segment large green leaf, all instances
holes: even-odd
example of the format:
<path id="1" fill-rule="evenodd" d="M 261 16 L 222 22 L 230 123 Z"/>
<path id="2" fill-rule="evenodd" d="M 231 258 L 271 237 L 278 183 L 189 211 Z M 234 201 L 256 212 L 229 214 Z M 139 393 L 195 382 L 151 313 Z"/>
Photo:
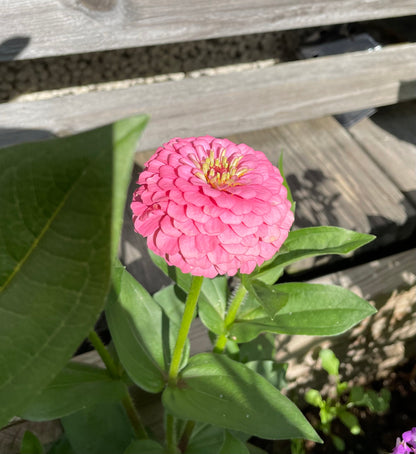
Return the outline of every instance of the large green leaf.
<path id="1" fill-rule="evenodd" d="M 243 282 L 249 293 L 249 297 L 253 297 L 256 301 L 258 305 L 262 307 L 272 320 L 288 301 L 288 295 L 278 290 L 277 286 L 270 285 L 263 282 L 261 280 L 245 278 Z"/>
<path id="2" fill-rule="evenodd" d="M 274 258 L 264 263 L 252 276 L 268 284 L 273 284 L 280 276 L 286 266 L 303 259 L 316 256 L 332 254 L 346 254 L 374 240 L 375 236 L 356 232 L 337 227 L 327 226 L 313 227 L 304 228 L 290 232 L 280 251 L 276 254 Z"/>
<path id="3" fill-rule="evenodd" d="M 63 434 L 50 448 L 48 451 L 48 454 L 76 454 L 71 446 L 69 441 L 65 435 Z"/>
<path id="4" fill-rule="evenodd" d="M 209 424 L 196 423 L 194 428 L 188 445 L 184 454 L 210 454 L 217 453 L 220 449 L 223 443 L 223 439 L 225 435 L 225 429 Z"/>
<path id="5" fill-rule="evenodd" d="M 253 361 L 245 362 L 245 366 L 249 368 L 265 378 L 266 380 L 278 389 L 281 390 L 287 386 L 286 378 L 287 364 L 285 363 L 278 363 L 273 360 L 257 360 Z"/>
<path id="6" fill-rule="evenodd" d="M 198 313 L 201 320 L 209 330 L 216 334 L 220 334 L 223 332 L 225 315 L 228 296 L 228 284 L 226 276 L 219 276 L 213 279 L 204 279 L 198 304 Z"/>
<path id="7" fill-rule="evenodd" d="M 72 137 L 16 146 L 0 150 L 0 202 L 1 206 L 0 229 L 0 403 L 0 427 L 14 415 L 20 413 L 32 398 L 46 386 L 63 367 L 92 326 L 102 308 L 111 283 L 111 262 L 115 252 L 120 222 L 115 220 L 125 206 L 121 191 L 112 189 L 129 178 L 134 146 L 144 125 L 144 117 L 137 117 Z"/>
<path id="8" fill-rule="evenodd" d="M 262 377 L 242 364 L 238 363 L 223 355 L 208 353 L 202 353 L 191 358 L 188 364 L 181 372 L 177 386 L 166 388 L 162 396 L 163 402 L 168 411 L 180 418 L 203 422 L 269 439 L 304 438 L 319 441 L 319 437 L 295 405 Z"/>
<path id="9" fill-rule="evenodd" d="M 257 310 L 255 318 L 237 319 L 230 328 L 230 335 L 238 342 L 249 342 L 263 332 L 270 332 L 284 334 L 296 334 L 326 336 L 339 334 L 347 330 L 369 315 L 373 314 L 377 311 L 366 301 L 350 291 L 341 287 L 327 285 L 303 283 L 288 283 L 275 285 L 278 290 L 289 295 L 288 302 L 273 320 L 265 312 L 261 316 Z"/>
<path id="10" fill-rule="evenodd" d="M 153 295 L 153 299 L 157 302 L 168 317 L 173 323 L 180 325 L 185 307 L 186 295 L 184 291 L 176 285 L 173 284 L 163 288 L 157 292 Z"/>
<path id="11" fill-rule="evenodd" d="M 112 338 L 120 360 L 130 377 L 135 383 L 146 391 L 156 393 L 161 391 L 165 384 L 168 369 L 178 330 L 178 325 L 170 321 L 160 306 L 138 282 L 122 267 L 117 266 L 114 273 L 114 285 L 115 291 L 106 306 L 106 315 Z M 185 361 L 189 352 L 189 343 L 184 356 Z"/>
<path id="12" fill-rule="evenodd" d="M 240 440 L 230 433 L 231 432 L 225 431 L 224 441 L 218 454 L 231 454 L 229 453 L 238 454 L 249 454 L 249 451 L 245 443 Z"/>
<path id="13" fill-rule="evenodd" d="M 134 433 L 124 408 L 120 403 L 103 403 L 96 406 L 72 414 L 61 419 L 65 434 L 76 454 L 123 454 L 134 438 Z"/>
<path id="14" fill-rule="evenodd" d="M 165 449 L 157 442 L 153 440 L 133 440 L 126 450 L 125 450 L 123 454 L 162 454 L 166 453 Z"/>
<path id="15" fill-rule="evenodd" d="M 126 385 L 122 381 L 112 379 L 105 370 L 89 365 L 72 362 L 70 362 L 41 393 L 25 409 L 20 415 L 22 418 L 34 421 L 45 421 L 59 418 L 88 407 L 93 406 L 101 402 L 106 402 L 119 401 L 126 395 L 127 391 Z"/>

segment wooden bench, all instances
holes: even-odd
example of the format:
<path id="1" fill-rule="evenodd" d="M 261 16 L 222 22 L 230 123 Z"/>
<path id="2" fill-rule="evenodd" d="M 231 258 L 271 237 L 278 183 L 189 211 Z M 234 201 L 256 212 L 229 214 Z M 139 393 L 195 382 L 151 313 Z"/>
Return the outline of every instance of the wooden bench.
<path id="1" fill-rule="evenodd" d="M 310 59 L 236 68 L 196 78 L 186 74 L 158 79 L 150 84 L 135 80 L 111 84 L 93 84 L 81 90 L 52 91 L 37 97 L 23 97 L 0 103 L 0 147 L 23 142 L 76 133 L 135 114 L 148 113 L 151 120 L 138 147 L 136 173 L 157 147 L 172 137 L 208 134 L 227 137 L 264 151 L 275 164 L 283 150 L 285 170 L 297 203 L 297 227 L 328 224 L 379 234 L 372 253 L 380 257 L 394 251 L 397 244 L 403 249 L 413 248 L 416 219 L 416 43 L 403 41 L 372 52 L 363 51 Z M 260 0 L 254 5 L 246 0 L 210 2 L 179 0 L 175 4 L 158 0 L 40 0 L 5 3 L 0 9 L 0 65 L 50 58 L 59 66 L 59 59 L 67 55 L 95 52 L 99 55 L 114 50 L 258 33 L 265 33 L 415 15 L 416 7 L 414 0 L 376 0 L 363 2 L 358 0 Z M 130 271 L 152 293 L 168 281 L 149 261 L 143 240 L 131 231 L 130 214 L 127 209 L 121 247 L 123 259 Z M 372 262 L 341 275 L 331 273 L 326 279 L 335 282 L 362 277 L 355 288 L 372 290 L 362 294 L 374 299 L 380 294 L 372 285 L 373 271 L 379 262 Z M 383 268 L 398 272 L 395 279 L 386 279 L 391 275 L 382 273 L 386 296 L 402 284 L 404 273 L 412 274 L 411 251 L 397 257 L 399 265 L 387 256 L 381 263 Z M 340 125 L 331 115 L 367 108 L 381 106 L 379 112 L 348 129 Z M 16 440 L 22 435 L 11 428 L 0 437 L 0 452 L 7 454 L 16 452 Z M 193 330 L 194 348 L 200 351 L 208 348 L 206 333 L 201 324 Z M 293 271 L 301 271 L 322 263 L 305 262 Z M 296 344 L 289 353 L 292 357 L 302 350 Z M 0 85 L 7 88 L 8 80 L 2 79 Z M 160 426 L 160 420 L 155 416 L 154 427 Z M 134 189 L 135 173 L 130 190 Z"/>

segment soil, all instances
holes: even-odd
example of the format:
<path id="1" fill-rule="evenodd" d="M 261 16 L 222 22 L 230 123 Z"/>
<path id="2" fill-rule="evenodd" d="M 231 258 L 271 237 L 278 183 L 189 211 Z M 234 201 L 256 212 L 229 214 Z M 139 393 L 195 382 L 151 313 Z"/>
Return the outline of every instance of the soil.
<path id="1" fill-rule="evenodd" d="M 416 426 L 416 357 L 403 366 L 397 369 L 385 380 L 372 383 L 368 386 L 378 392 L 383 387 L 389 389 L 391 393 L 390 409 L 383 415 L 375 414 L 361 408 L 355 409 L 355 414 L 359 420 L 363 431 L 360 435 L 353 435 L 338 421 L 333 422 L 333 433 L 343 439 L 346 445 L 345 454 L 386 454 L 391 453 L 396 443 L 396 439 L 404 432 Z M 286 441 L 270 441 L 253 439 L 252 443 L 260 447 L 270 454 L 291 454 L 290 443 Z M 324 441 L 323 445 L 310 442 L 305 442 L 305 454 L 331 454 L 339 452 L 326 435 L 320 434 Z M 313 407 L 307 407 L 303 411 L 308 420 L 315 426 L 318 421 L 318 410 Z"/>

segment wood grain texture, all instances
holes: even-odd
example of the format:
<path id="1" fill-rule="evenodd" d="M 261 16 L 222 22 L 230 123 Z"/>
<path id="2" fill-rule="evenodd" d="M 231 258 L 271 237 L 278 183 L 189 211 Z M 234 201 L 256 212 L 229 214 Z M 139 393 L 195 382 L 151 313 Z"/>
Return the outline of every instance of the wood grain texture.
<path id="1" fill-rule="evenodd" d="M 370 155 L 374 161 L 378 164 L 385 174 L 389 176 L 411 202 L 416 207 L 416 102 L 409 102 L 383 108 L 372 117 L 353 126 L 349 131 L 352 135 Z"/>
<path id="2" fill-rule="evenodd" d="M 296 204 L 295 227 L 303 227 L 325 225 L 332 225 L 378 235 L 378 239 L 364 248 L 360 252 L 385 245 L 410 236 L 416 223 L 416 212 L 401 192 L 339 123 L 332 116 L 308 121 L 292 123 L 263 131 L 235 135 L 229 138 L 234 141 L 247 143 L 256 149 L 263 151 L 273 163 L 277 164 L 278 155 L 283 152 L 285 173 Z M 408 169 L 407 173 L 412 174 L 412 169 Z M 304 266 L 299 263 L 298 268 Z"/>
<path id="3" fill-rule="evenodd" d="M 272 67 L 228 74 L 137 86 L 120 90 L 92 92 L 75 96 L 68 96 L 33 102 L 13 102 L 0 104 L 0 146 L 27 141 L 35 130 L 60 136 L 75 133 L 139 113 L 148 113 L 152 118 L 139 144 L 139 150 L 149 150 L 176 136 L 212 135 L 219 136 L 269 127 L 284 123 L 370 107 L 392 104 L 399 101 L 416 97 L 416 89 L 410 91 L 409 86 L 416 88 L 416 43 L 388 47 L 372 53 L 360 52 L 281 64 Z"/>
<path id="4" fill-rule="evenodd" d="M 281 30 L 400 16 L 416 14 L 416 7 L 413 0 L 328 0 L 259 0 L 255 2 L 248 0 L 214 0 L 209 2 L 202 0 L 182 0 L 174 2 L 162 0 L 52 0 L 21 0 L 3 2 L 0 23 L 1 60 L 34 58 L 158 44 Z"/>

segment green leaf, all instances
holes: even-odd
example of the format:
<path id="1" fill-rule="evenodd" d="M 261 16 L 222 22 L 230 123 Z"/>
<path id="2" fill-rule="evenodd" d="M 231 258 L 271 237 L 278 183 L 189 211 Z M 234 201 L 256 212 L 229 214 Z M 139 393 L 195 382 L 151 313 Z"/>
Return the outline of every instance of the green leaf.
<path id="1" fill-rule="evenodd" d="M 20 451 L 20 454 L 44 454 L 44 449 L 41 443 L 37 437 L 36 436 L 36 435 L 29 431 L 25 431 L 24 435 L 22 439 Z"/>
<path id="2" fill-rule="evenodd" d="M 331 439 L 335 447 L 338 451 L 344 451 L 345 449 L 345 443 L 339 436 L 332 434 L 330 434 Z"/>
<path id="3" fill-rule="evenodd" d="M 103 403 L 94 407 L 74 413 L 61 419 L 62 426 L 69 441 L 76 454 L 123 454 L 131 442 L 134 438 L 134 433 L 126 413 L 123 407 L 120 403 Z"/>
<path id="4" fill-rule="evenodd" d="M 111 283 L 111 263 L 116 249 L 117 223 L 115 219 L 125 206 L 122 194 L 113 192 L 113 185 L 130 178 L 129 168 L 134 150 L 133 144 L 138 138 L 143 127 L 143 116 L 70 137 L 0 149 L 0 202 L 2 209 L 0 221 L 0 329 L 2 340 L 0 347 L 0 388 L 0 427 L 7 423 L 10 418 L 20 412 L 61 370 L 93 325 L 102 308 Z M 122 158 L 130 164 L 120 165 Z"/>
<path id="5" fill-rule="evenodd" d="M 250 361 L 261 360 L 270 360 L 274 358 L 276 353 L 275 340 L 275 335 L 268 333 L 259 336 L 255 339 L 249 342 L 239 345 L 239 356 L 240 362 L 246 363 Z"/>
<path id="6" fill-rule="evenodd" d="M 230 328 L 230 335 L 238 342 L 247 342 L 253 339 L 263 332 L 270 332 L 284 334 L 295 334 L 323 336 L 335 335 L 344 332 L 366 317 L 377 312 L 369 303 L 350 291 L 340 287 L 320 284 L 298 283 L 287 283 L 275 285 L 280 291 L 289 295 L 289 299 L 287 303 L 275 318 L 271 320 L 266 313 L 261 314 L 257 313 L 257 318 L 246 320 L 237 319 Z"/>
<path id="7" fill-rule="evenodd" d="M 242 441 L 235 437 L 229 432 L 225 431 L 224 441 L 218 454 L 231 454 L 229 453 L 238 454 L 249 454 L 249 451 L 246 445 Z"/>
<path id="8" fill-rule="evenodd" d="M 121 362 L 131 379 L 139 386 L 149 392 L 156 393 L 161 391 L 165 384 L 166 372 L 169 366 L 171 353 L 174 347 L 179 326 L 171 323 L 161 308 L 142 286 L 122 267 L 117 267 L 115 273 L 114 281 L 115 291 L 114 297 L 109 299 L 106 308 L 106 316 L 114 344 Z M 183 360 L 186 361 L 189 350 L 189 342 Z"/>
<path id="9" fill-rule="evenodd" d="M 246 446 L 247 446 L 248 449 L 250 454 L 269 454 L 264 450 L 262 449 L 257 446 L 247 442 Z"/>
<path id="10" fill-rule="evenodd" d="M 343 424 L 349 429 L 352 434 L 357 435 L 361 432 L 361 428 L 359 424 L 359 422 L 356 416 L 346 410 L 341 410 L 338 412 L 338 416 Z"/>
<path id="11" fill-rule="evenodd" d="M 267 284 L 259 280 L 255 280 L 245 279 L 244 285 L 245 285 L 250 295 L 255 298 L 257 302 L 264 310 L 272 320 L 273 320 L 278 313 L 286 304 L 288 300 L 288 295 L 284 293 L 279 291 L 275 286 Z"/>
<path id="12" fill-rule="evenodd" d="M 285 379 L 287 368 L 287 363 L 278 363 L 273 360 L 260 360 L 256 361 L 245 362 L 245 366 L 262 376 L 270 383 L 278 389 L 281 390 L 287 386 L 287 382 Z"/>
<path id="13" fill-rule="evenodd" d="M 225 315 L 228 296 L 228 284 L 226 276 L 219 276 L 213 279 L 204 279 L 198 303 L 198 313 L 201 320 L 206 327 L 215 334 L 220 334 L 223 332 Z"/>
<path id="14" fill-rule="evenodd" d="M 163 454 L 166 452 L 160 444 L 153 440 L 133 440 L 126 450 L 125 450 L 123 454 Z"/>
<path id="15" fill-rule="evenodd" d="M 41 393 L 28 405 L 20 416 L 23 418 L 34 421 L 45 421 L 59 418 L 88 407 L 93 406 L 101 402 L 109 402 L 121 400 L 127 391 L 126 386 L 119 380 L 112 379 L 106 371 L 89 365 L 72 362 L 70 362 Z"/>
<path id="16" fill-rule="evenodd" d="M 159 305 L 166 314 L 168 316 L 169 320 L 178 325 L 180 324 L 183 315 L 185 304 L 187 294 L 177 285 L 170 285 L 162 289 L 157 292 L 153 295 L 153 298 Z"/>
<path id="17" fill-rule="evenodd" d="M 269 284 L 273 284 L 282 273 L 285 267 L 300 260 L 310 257 L 332 254 L 346 254 L 374 240 L 375 236 L 367 234 L 359 233 L 337 227 L 325 226 L 320 227 L 312 227 L 304 228 L 290 232 L 280 251 L 276 254 L 274 258 L 264 263 L 252 276 Z"/>
<path id="18" fill-rule="evenodd" d="M 113 198 L 112 223 L 112 255 L 113 259 L 117 258 L 119 242 L 124 216 L 125 203 L 131 176 L 135 152 L 137 147 L 137 142 L 139 138 L 146 126 L 149 118 L 145 115 L 128 118 L 113 124 L 113 141 L 116 152 L 113 158 L 113 176 L 112 180 Z"/>
<path id="19" fill-rule="evenodd" d="M 391 395 L 389 390 L 384 388 L 380 392 L 378 395 L 374 390 L 365 391 L 362 387 L 358 386 L 354 386 L 351 390 L 349 398 L 349 403 L 358 406 L 364 406 L 368 408 L 372 412 L 382 413 L 388 410 L 390 403 Z"/>
<path id="20" fill-rule="evenodd" d="M 329 349 L 321 349 L 319 353 L 319 356 L 321 360 L 322 367 L 329 375 L 338 376 L 339 374 L 339 365 L 340 363 L 338 359 L 335 355 L 333 351 Z"/>
<path id="21" fill-rule="evenodd" d="M 48 454 L 76 454 L 73 449 L 65 435 L 62 435 L 60 439 L 55 442 L 51 447 L 48 452 Z"/>
<path id="22" fill-rule="evenodd" d="M 359 386 L 353 386 L 351 389 L 348 401 L 357 405 L 361 404 L 364 399 L 365 395 L 363 387 Z"/>
<path id="23" fill-rule="evenodd" d="M 170 278 L 175 282 L 186 292 L 188 292 L 191 286 L 192 278 L 191 274 L 185 274 L 181 272 L 179 268 L 173 266 L 169 266 L 165 260 L 165 259 L 156 254 L 149 249 L 148 252 L 151 259 L 155 264 L 157 266 Z"/>
<path id="24" fill-rule="evenodd" d="M 269 439 L 304 438 L 320 441 L 319 437 L 295 405 L 262 377 L 246 367 L 222 355 L 207 353 L 201 353 L 191 358 L 188 364 L 181 372 L 177 387 L 167 387 L 163 393 L 162 399 L 165 406 L 169 412 L 182 419 L 188 419 L 203 422 Z"/>
<path id="25" fill-rule="evenodd" d="M 218 453 L 223 443 L 225 431 L 224 429 L 214 425 L 208 424 L 196 423 L 194 430 L 193 430 L 189 444 L 184 454 L 209 454 Z"/>
<path id="26" fill-rule="evenodd" d="M 291 203 L 291 210 L 294 214 L 295 213 L 296 207 L 296 202 L 294 202 L 291 191 L 283 170 L 283 153 L 281 153 L 279 159 L 278 167 L 281 175 L 283 178 L 283 186 L 286 188 L 287 192 L 287 197 L 288 199 Z"/>
<path id="27" fill-rule="evenodd" d="M 320 408 L 323 406 L 323 400 L 318 390 L 314 389 L 309 389 L 305 394 L 305 401 L 309 404 L 314 406 Z"/>

